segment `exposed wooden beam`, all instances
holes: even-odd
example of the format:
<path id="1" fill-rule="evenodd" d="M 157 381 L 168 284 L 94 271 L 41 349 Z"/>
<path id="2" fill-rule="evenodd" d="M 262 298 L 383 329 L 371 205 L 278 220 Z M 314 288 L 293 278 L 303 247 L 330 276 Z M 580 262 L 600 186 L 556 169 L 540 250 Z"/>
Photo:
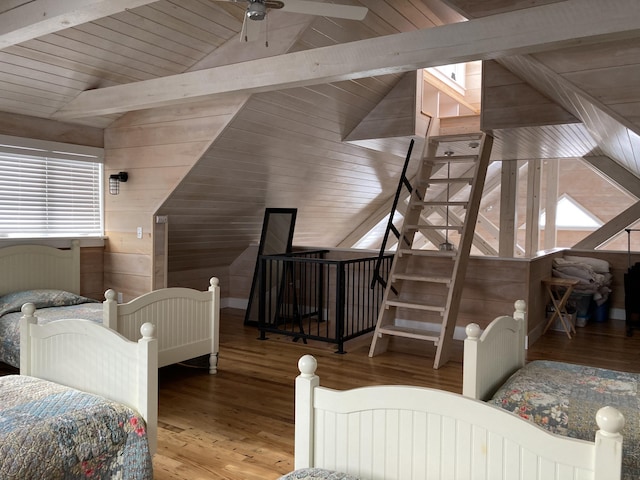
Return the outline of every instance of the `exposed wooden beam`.
<path id="1" fill-rule="evenodd" d="M 578 249 L 595 249 L 613 237 L 619 234 L 625 229 L 640 219 L 640 202 L 637 202 L 618 215 L 594 232 L 576 244 L 571 248 Z"/>
<path id="2" fill-rule="evenodd" d="M 455 24 L 403 33 L 261 59 L 123 85 L 85 91 L 57 113 L 57 118 L 74 118 L 101 115 L 162 106 L 187 101 L 195 101 L 207 96 L 233 91 L 258 92 L 311 85 L 415 70 L 426 67 L 520 54 L 534 53 L 550 49 L 593 43 L 611 39 L 627 38 L 640 35 L 640 3 L 635 0 L 568 0 L 559 3 L 544 5 Z"/>
<path id="3" fill-rule="evenodd" d="M 598 155 L 596 156 L 586 156 L 581 158 L 596 169 L 599 173 L 615 183 L 635 197 L 640 198 L 640 178 L 619 163 L 607 156 Z"/>
<path id="4" fill-rule="evenodd" d="M 42 36 L 130 9 L 151 3 L 158 0 L 34 0 L 18 7 L 11 9 L 0 15 L 0 49 Z"/>
<path id="5" fill-rule="evenodd" d="M 514 257 L 516 240 L 515 232 L 516 228 L 517 211 L 516 207 L 519 170 L 517 161 L 503 161 L 501 168 L 500 212 L 499 256 L 508 258 Z"/>
<path id="6" fill-rule="evenodd" d="M 545 218 L 544 237 L 543 249 L 552 249 L 556 247 L 557 239 L 557 229 L 556 224 L 559 181 L 559 160 L 548 159 L 543 167 L 546 172 Z"/>
<path id="7" fill-rule="evenodd" d="M 526 219 L 526 228 L 525 253 L 528 257 L 532 257 L 539 249 L 539 227 L 540 205 L 541 177 L 541 163 L 540 159 L 533 159 L 528 161 L 527 194 Z"/>

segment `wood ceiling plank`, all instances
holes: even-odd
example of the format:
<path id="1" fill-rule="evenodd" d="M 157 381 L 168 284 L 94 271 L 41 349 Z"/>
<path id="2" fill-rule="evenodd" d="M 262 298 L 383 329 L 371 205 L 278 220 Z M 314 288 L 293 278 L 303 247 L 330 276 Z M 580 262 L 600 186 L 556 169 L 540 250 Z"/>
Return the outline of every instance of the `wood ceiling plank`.
<path id="1" fill-rule="evenodd" d="M 33 40 L 22 45 L 11 46 L 3 51 L 10 53 L 32 61 L 36 64 L 51 64 L 55 65 L 63 70 L 67 70 L 71 76 L 77 74 L 95 78 L 93 82 L 88 82 L 89 88 L 96 88 L 135 81 L 129 76 L 124 75 L 102 66 L 87 64 L 77 58 L 66 58 L 70 56 L 61 48 L 39 40 Z"/>
<path id="2" fill-rule="evenodd" d="M 158 0 L 35 0 L 0 14 L 0 49 L 65 29 L 122 11 L 151 3 Z"/>
<path id="3" fill-rule="evenodd" d="M 129 56 L 152 63 L 157 66 L 177 73 L 183 72 L 196 61 L 181 54 L 173 52 L 146 40 L 139 39 L 138 31 L 133 28 L 128 28 L 120 22 L 114 22 L 110 19 L 105 19 L 108 26 L 99 21 L 81 25 L 74 28 L 74 29 L 86 35 L 96 39 L 103 48 L 107 48 L 121 50 L 125 50 Z M 113 29 L 116 26 L 121 27 L 117 30 Z M 133 36 L 129 35 L 133 32 Z"/>
<path id="4" fill-rule="evenodd" d="M 37 72 L 44 71 L 51 76 L 62 77 L 75 80 L 85 85 L 99 83 L 104 86 L 113 85 L 116 83 L 107 80 L 103 81 L 100 77 L 82 72 L 72 70 L 61 65 L 43 64 L 42 61 L 34 59 L 25 50 L 14 47 L 10 47 L 7 49 L 0 51 L 0 69 L 5 70 L 17 66 Z"/>
<path id="5" fill-rule="evenodd" d="M 130 47 L 122 43 L 115 42 L 110 39 L 95 35 L 93 28 L 85 26 L 78 28 L 72 28 L 57 33 L 47 38 L 55 37 L 63 39 L 71 45 L 74 50 L 96 58 L 100 58 L 112 63 L 119 69 L 123 67 L 138 70 L 153 77 L 172 75 L 184 71 L 184 67 Z"/>
<path id="6" fill-rule="evenodd" d="M 113 75 L 123 78 L 128 78 L 128 82 L 133 82 L 155 78 L 155 74 L 140 69 L 138 63 L 133 66 L 122 62 L 123 57 L 107 51 L 87 46 L 81 42 L 56 34 L 45 37 L 44 41 L 39 40 L 33 40 L 28 43 L 35 42 L 39 45 L 38 50 L 51 54 L 60 58 L 56 63 L 60 61 L 68 61 L 80 64 L 91 65 L 99 72 L 105 71 L 106 72 L 110 71 L 118 72 Z M 101 58 L 99 62 L 96 62 L 97 55 L 104 53 L 104 58 Z"/>
<path id="7" fill-rule="evenodd" d="M 581 46 L 539 53 L 532 56 L 543 64 L 560 74 L 583 71 L 587 69 L 596 69 L 636 64 L 640 63 L 640 38 L 606 42 L 588 46 Z"/>
<path id="8" fill-rule="evenodd" d="M 640 55 L 637 63 L 632 65 L 617 66 L 595 70 L 584 70 L 580 72 L 576 72 L 563 75 L 566 79 L 577 87 L 587 92 L 593 97 L 606 105 L 633 102 L 637 100 L 640 96 L 640 63 Z"/>
<path id="9" fill-rule="evenodd" d="M 238 34 L 237 23 L 234 21 L 227 26 L 221 24 L 201 15 L 201 13 L 194 12 L 180 5 L 164 1 L 154 3 L 151 7 L 176 20 L 183 23 L 188 31 L 192 32 L 200 38 L 211 45 L 219 46 L 227 40 Z M 228 15 L 218 12 L 219 17 L 229 19 Z M 187 5 L 191 2 L 181 2 Z"/>
<path id="10" fill-rule="evenodd" d="M 160 106 L 231 91 L 255 92 L 330 82 L 486 58 L 540 51 L 583 43 L 598 42 L 606 38 L 622 38 L 640 34 L 640 26 L 636 20 L 640 15 L 640 3 L 633 0 L 612 0 L 604 4 L 598 0 L 568 0 L 560 3 L 522 10 L 515 15 L 507 13 L 447 26 L 403 33 L 308 51 L 294 53 L 145 81 L 140 83 L 111 87 L 83 92 L 57 114 L 57 118 L 70 118 L 113 113 Z M 429 47 L 420 49 L 416 45 L 425 45 Z"/>

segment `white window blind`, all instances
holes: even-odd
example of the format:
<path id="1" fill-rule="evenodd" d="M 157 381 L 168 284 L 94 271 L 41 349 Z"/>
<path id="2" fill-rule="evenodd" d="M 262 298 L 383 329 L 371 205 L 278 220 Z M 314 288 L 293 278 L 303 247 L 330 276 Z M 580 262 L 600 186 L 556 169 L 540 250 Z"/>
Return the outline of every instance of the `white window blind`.
<path id="1" fill-rule="evenodd" d="M 37 237 L 103 236 L 102 212 L 102 150 L 56 144 L 48 142 L 24 141 L 0 136 L 0 237 L 32 238 Z"/>

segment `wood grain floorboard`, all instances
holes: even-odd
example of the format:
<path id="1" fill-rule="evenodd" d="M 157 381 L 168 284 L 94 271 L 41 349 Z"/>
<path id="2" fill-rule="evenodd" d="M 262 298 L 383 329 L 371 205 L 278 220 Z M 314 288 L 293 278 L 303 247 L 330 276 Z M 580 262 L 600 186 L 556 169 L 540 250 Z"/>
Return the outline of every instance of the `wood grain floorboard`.
<path id="1" fill-rule="evenodd" d="M 195 362 L 195 366 L 173 365 L 159 370 L 159 434 L 158 451 L 154 458 L 154 475 L 157 480 L 196 480 L 200 479 L 265 480 L 276 479 L 293 468 L 294 410 L 294 380 L 298 372 L 297 361 L 302 354 L 311 353 L 316 357 L 322 385 L 340 389 L 377 384 L 413 384 L 460 392 L 462 379 L 462 343 L 456 341 L 452 360 L 436 371 L 432 367 L 435 349 L 432 345 L 408 339 L 393 339 L 388 352 L 373 358 L 368 357 L 370 337 L 346 344 L 346 354 L 336 354 L 334 346 L 318 343 L 293 342 L 290 337 L 269 336 L 268 340 L 259 341 L 257 328 L 243 326 L 244 310 L 222 309 L 221 317 L 219 373 L 211 376 Z M 550 331 L 534 344 L 528 352 L 528 359 L 551 359 L 640 373 L 640 331 L 627 338 L 623 321 L 609 321 L 601 323 L 590 323 L 569 340 L 564 333 Z M 14 373 L 15 369 L 0 365 L 0 374 Z"/>

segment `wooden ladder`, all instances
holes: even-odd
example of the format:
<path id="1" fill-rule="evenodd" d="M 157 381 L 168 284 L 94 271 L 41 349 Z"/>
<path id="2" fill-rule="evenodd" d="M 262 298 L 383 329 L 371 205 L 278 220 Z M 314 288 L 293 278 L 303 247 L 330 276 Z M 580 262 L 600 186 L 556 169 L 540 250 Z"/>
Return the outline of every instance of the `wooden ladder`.
<path id="1" fill-rule="evenodd" d="M 489 135 L 476 133 L 431 137 L 426 139 L 420 165 L 405 217 L 369 353 L 371 357 L 386 351 L 390 337 L 395 336 L 435 342 L 437 348 L 434 364 L 436 370 L 449 360 L 464 281 L 487 170 L 493 138 Z"/>

